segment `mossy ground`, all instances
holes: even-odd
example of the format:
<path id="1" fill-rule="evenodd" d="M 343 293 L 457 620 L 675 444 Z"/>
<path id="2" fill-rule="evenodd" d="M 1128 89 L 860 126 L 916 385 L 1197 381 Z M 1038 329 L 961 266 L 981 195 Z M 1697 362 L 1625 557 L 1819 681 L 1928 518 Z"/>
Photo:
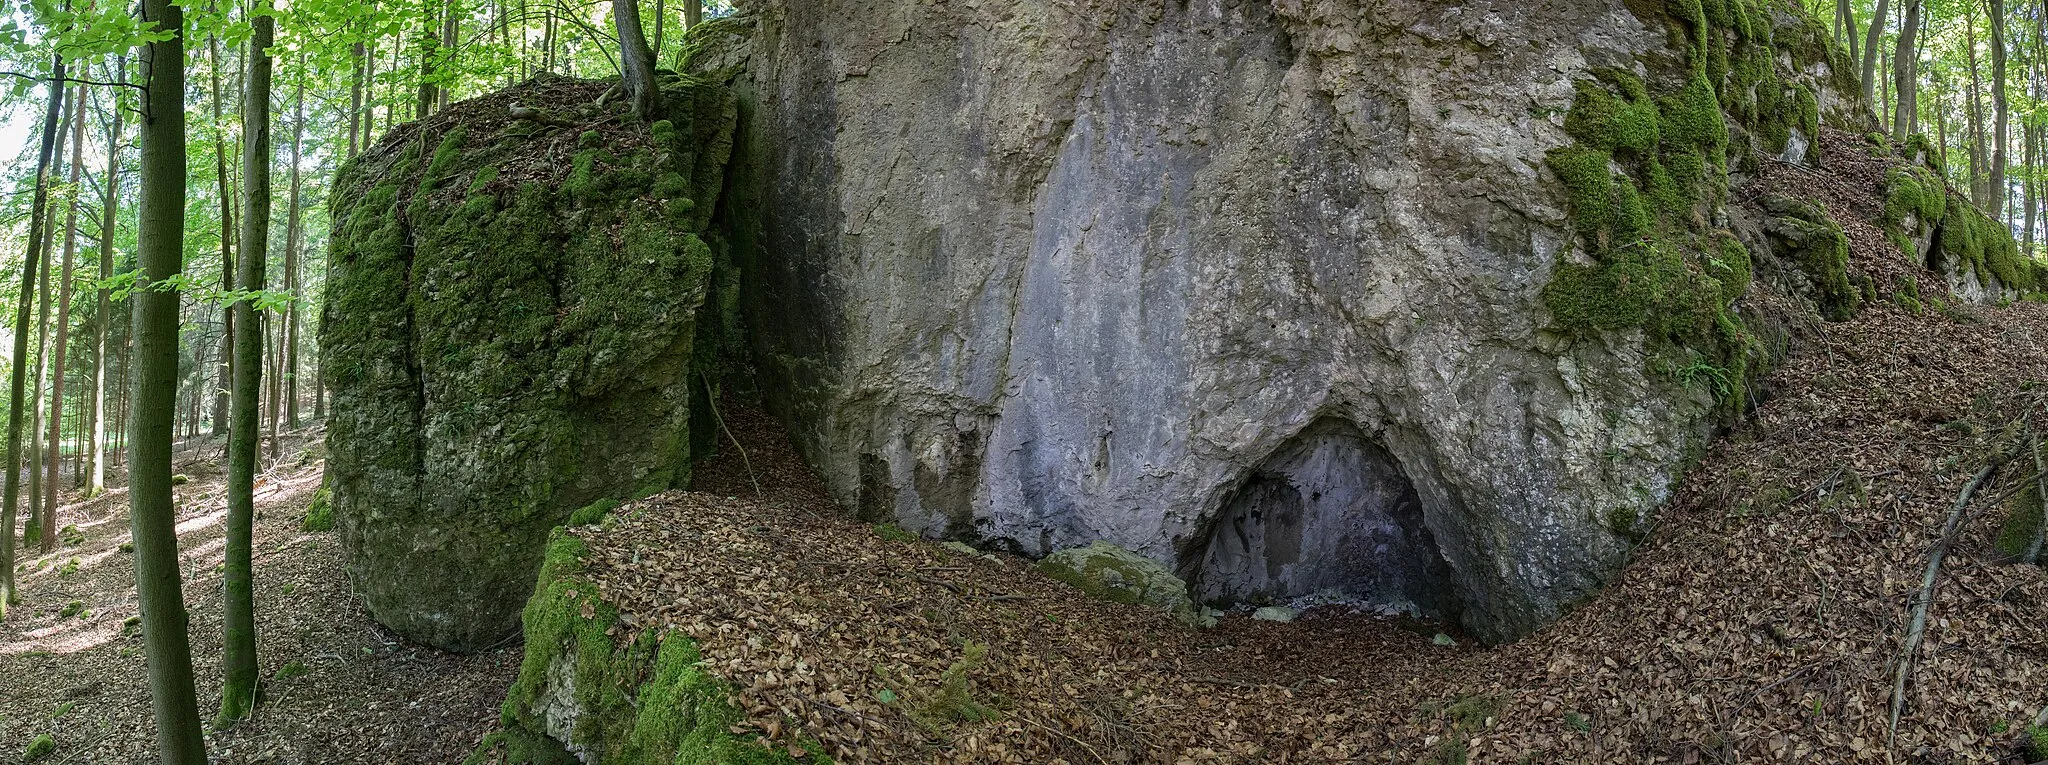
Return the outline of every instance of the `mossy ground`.
<path id="1" fill-rule="evenodd" d="M 621 626 L 617 611 L 598 596 L 598 586 L 582 574 L 585 543 L 560 529 L 550 541 L 536 590 L 523 613 L 527 645 L 518 680 L 509 691 L 501 720 L 508 761 L 520 763 L 575 763 L 562 744 L 549 737 L 543 709 L 558 703 L 554 695 L 571 694 L 577 714 L 569 744 L 608 763 L 644 763 L 648 765 L 794 765 L 799 761 L 783 749 L 764 748 L 751 736 L 732 732 L 747 720 L 731 703 L 728 686 L 704 670 L 694 641 L 682 634 L 647 632 L 632 637 Z M 813 746 L 801 763 L 830 762 Z M 550 671 L 566 660 L 573 668 L 565 678 Z"/>
<path id="2" fill-rule="evenodd" d="M 334 523 L 331 490 L 324 481 L 314 495 L 308 506 L 301 524 L 302 530 L 310 532 L 322 532 L 332 530 Z"/>

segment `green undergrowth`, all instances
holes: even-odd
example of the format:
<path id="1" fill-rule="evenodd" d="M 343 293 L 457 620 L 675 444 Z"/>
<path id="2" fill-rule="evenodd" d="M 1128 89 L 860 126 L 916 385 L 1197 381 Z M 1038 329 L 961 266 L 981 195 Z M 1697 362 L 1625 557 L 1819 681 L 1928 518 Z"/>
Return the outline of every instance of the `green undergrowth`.
<path id="1" fill-rule="evenodd" d="M 629 638 L 616 610 L 598 596 L 597 586 L 583 574 L 584 542 L 558 529 L 550 541 L 534 595 L 523 611 L 526 647 L 519 676 L 507 696 L 501 719 L 507 761 L 517 763 L 575 763 L 564 744 L 548 736 L 548 721 L 541 710 L 573 707 L 576 713 L 567 744 L 593 761 L 655 765 L 792 765 L 800 761 L 781 748 L 762 748 L 746 730 L 746 717 L 732 704 L 730 686 L 703 670 L 695 641 L 678 633 L 645 633 Z M 829 763 L 815 744 L 805 742 L 804 763 Z"/>
<path id="2" fill-rule="evenodd" d="M 1503 707 L 1502 702 L 1495 697 L 1479 695 L 1466 695 L 1446 702 L 1424 704 L 1421 710 L 1425 715 L 1442 718 L 1450 730 L 1430 749 L 1422 761 L 1427 765 L 1464 765 L 1471 761 L 1467 743 L 1484 730 L 1488 720 L 1497 716 Z"/>

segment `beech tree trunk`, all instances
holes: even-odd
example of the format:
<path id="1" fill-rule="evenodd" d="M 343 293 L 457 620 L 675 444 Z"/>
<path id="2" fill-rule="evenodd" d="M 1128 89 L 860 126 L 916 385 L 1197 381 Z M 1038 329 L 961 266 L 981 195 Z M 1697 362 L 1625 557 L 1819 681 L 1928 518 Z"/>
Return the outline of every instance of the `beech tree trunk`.
<path id="1" fill-rule="evenodd" d="M 224 110 L 220 72 L 222 59 L 219 36 L 209 36 L 210 63 L 209 70 L 212 116 L 215 123 L 214 128 L 217 189 L 220 206 L 219 242 L 222 267 L 220 290 L 232 291 L 234 274 L 233 253 L 235 228 L 233 207 L 235 198 L 229 187 L 226 134 L 222 127 Z M 215 375 L 212 432 L 216 437 L 226 434 L 229 415 L 229 389 L 232 378 L 231 338 L 233 329 L 231 308 L 223 306 L 221 311 L 216 370 Z"/>
<path id="2" fill-rule="evenodd" d="M 43 437 L 44 377 L 48 362 L 47 355 L 50 296 L 51 263 L 56 240 L 53 232 L 42 237 L 39 259 L 40 274 L 36 286 L 37 299 L 36 334 L 31 384 L 28 499 L 31 515 L 31 526 L 24 530 L 24 543 L 35 543 L 41 550 L 49 547 L 42 534 L 46 508 L 43 503 Z M 61 121 L 57 142 L 57 154 L 61 157 L 73 123 L 68 112 Z M 53 199 L 47 214 L 53 220 L 58 211 Z M 74 91 L 74 99 L 79 95 Z"/>
<path id="3" fill-rule="evenodd" d="M 49 419 L 48 454 L 45 460 L 43 550 L 47 553 L 55 548 L 57 527 L 55 521 L 62 452 L 64 399 L 71 295 L 77 246 L 78 197 L 74 191 L 66 213 L 65 238 L 59 286 L 57 290 L 57 307 L 53 356 Z M 85 98 L 75 98 L 73 144 L 69 183 L 74 190 L 78 187 L 83 161 Z"/>
<path id="4" fill-rule="evenodd" d="M 253 489 L 258 448 L 258 408 L 264 364 L 263 327 L 253 294 L 231 302 L 235 359 L 229 434 L 223 586 L 224 633 L 222 702 L 214 725 L 220 729 L 247 717 L 257 704 L 258 674 L 253 577 Z M 242 103 L 243 145 L 243 208 L 237 292 L 254 293 L 264 289 L 270 210 L 270 97 L 272 69 L 268 50 L 274 42 L 274 18 L 267 13 L 269 2 L 260 0 L 252 19 L 252 35 Z"/>
<path id="5" fill-rule="evenodd" d="M 165 765 L 205 765 L 207 760 L 196 702 L 177 545 L 172 484 L 172 421 L 177 392 L 179 344 L 179 294 L 146 288 L 175 276 L 182 270 L 186 171 L 182 11 L 170 0 L 142 0 L 143 20 L 170 34 L 144 47 L 141 61 L 146 84 L 142 102 L 141 155 L 141 193 L 138 229 L 139 288 L 132 294 L 134 375 L 130 396 L 134 407 L 129 441 L 131 522 L 137 587 L 158 743 L 158 756 Z"/>
<path id="6" fill-rule="evenodd" d="M 1858 35 L 1859 30 L 1853 3 L 1849 0 L 1837 0 L 1836 7 L 1838 28 L 1842 30 L 1840 36 L 1850 55 L 1850 59 L 1860 61 L 1862 57 L 1860 41 Z"/>
<path id="7" fill-rule="evenodd" d="M 0 618 L 4 618 L 10 606 L 18 601 L 15 574 L 15 526 L 18 515 L 21 469 L 21 440 L 25 413 L 30 316 L 40 253 L 40 240 L 47 235 L 50 166 L 56 153 L 56 142 L 64 106 L 66 69 L 65 63 L 59 55 L 53 61 L 48 100 L 42 129 L 30 215 L 30 224 L 15 322 L 15 339 L 12 363 L 4 490 L 4 498 L 0 498 Z"/>
<path id="8" fill-rule="evenodd" d="M 298 81 L 295 85 L 293 134 L 291 149 L 290 181 L 284 273 L 285 287 L 292 297 L 286 318 L 281 362 L 284 367 L 277 381 L 281 385 L 286 427 L 296 430 L 299 426 L 298 390 L 299 366 L 298 349 L 303 297 L 301 288 L 299 255 L 303 244 L 302 193 L 302 175 L 300 169 L 305 122 L 305 79 L 308 72 L 302 53 L 298 63 Z M 273 443 L 276 438 L 273 425 Z"/>
<path id="9" fill-rule="evenodd" d="M 2007 54 L 2005 34 L 2005 0 L 1989 0 L 1989 24 L 1991 39 L 1992 77 L 1991 89 L 1994 112 L 1992 142 L 1986 204 L 1993 214 L 2002 221 L 2010 221 L 2006 200 L 2008 193 L 2006 185 L 2009 145 L 2009 114 L 2007 94 Z"/>
<path id="10" fill-rule="evenodd" d="M 635 116 L 642 121 L 651 123 L 659 118 L 661 110 L 661 97 L 656 79 L 653 55 L 643 31 L 638 6 L 638 0 L 612 0 L 613 15 L 620 43 L 623 79 Z"/>
<path id="11" fill-rule="evenodd" d="M 414 115 L 415 119 L 423 118 L 431 114 L 438 101 L 438 96 L 435 82 L 441 26 L 436 10 L 441 3 L 426 2 L 421 22 L 423 26 L 419 39 L 419 55 L 420 63 L 418 93 Z"/>
<path id="12" fill-rule="evenodd" d="M 1887 0 L 1877 0 L 1864 42 L 1860 80 L 1866 102 L 1874 105 L 1879 103 L 1876 98 L 1876 80 L 1877 52 L 1887 16 Z"/>
<path id="13" fill-rule="evenodd" d="M 1974 25 L 1974 5 L 1970 5 L 1971 10 L 1966 19 L 1966 39 L 1968 43 L 1969 87 L 1969 113 L 1971 140 L 1970 152 L 1971 168 L 1971 200 L 1980 208 L 1993 215 L 1998 215 L 1991 205 L 1988 169 L 1989 157 L 1984 119 L 1983 92 L 1984 87 L 1975 46 Z"/>

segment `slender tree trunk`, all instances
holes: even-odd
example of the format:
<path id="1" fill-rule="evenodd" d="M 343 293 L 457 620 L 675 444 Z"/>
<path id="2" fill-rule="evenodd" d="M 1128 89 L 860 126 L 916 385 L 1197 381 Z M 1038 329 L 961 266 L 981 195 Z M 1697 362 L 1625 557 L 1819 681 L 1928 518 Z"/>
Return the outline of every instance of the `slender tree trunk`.
<path id="1" fill-rule="evenodd" d="M 253 488 L 258 447 L 258 400 L 263 372 L 263 328 L 253 296 L 232 301 L 235 360 L 228 453 L 224 571 L 224 642 L 222 703 L 214 725 L 224 727 L 249 716 L 258 700 L 258 672 L 253 575 Z M 273 43 L 274 18 L 268 13 L 268 0 L 260 0 L 255 14 L 242 103 L 244 196 L 237 291 L 251 294 L 264 289 L 270 212 L 270 104 L 272 68 L 268 50 Z"/>
<path id="2" fill-rule="evenodd" d="M 61 55 L 53 61 L 47 106 L 42 128 L 35 184 L 30 211 L 30 225 L 15 323 L 15 339 L 12 365 L 4 503 L 0 503 L 0 618 L 4 618 L 10 606 L 18 602 L 15 574 L 15 526 L 18 515 L 21 469 L 21 440 L 25 416 L 29 333 L 34 287 L 39 270 L 40 240 L 47 235 L 50 168 L 56 153 L 56 143 L 64 107 L 66 67 Z"/>
<path id="3" fill-rule="evenodd" d="M 441 61 L 437 63 L 437 71 L 457 50 L 460 27 L 461 6 L 451 0 L 448 7 L 444 8 L 439 49 L 448 53 L 438 55 Z M 435 112 L 445 109 L 450 102 L 450 88 L 437 86 Z"/>
<path id="4" fill-rule="evenodd" d="M 440 3 L 430 2 L 424 4 L 426 10 L 422 15 L 423 28 L 419 40 L 420 77 L 418 85 L 418 97 L 415 109 L 415 119 L 423 118 L 431 114 L 438 100 L 436 81 L 438 74 L 438 55 L 440 35 L 440 19 L 438 15 Z"/>
<path id="5" fill-rule="evenodd" d="M 2031 171 L 2036 161 L 2037 141 L 2037 131 L 2032 125 L 2023 125 L 2023 171 L 2022 178 L 2023 200 L 2022 204 L 2024 225 L 2023 232 L 2023 252 L 2031 254 L 2034 248 L 2036 221 L 2036 190 Z"/>
<path id="6" fill-rule="evenodd" d="M 1877 104 L 1876 95 L 1877 84 L 1876 80 L 1877 54 L 1887 17 L 1887 0 L 1877 0 L 1864 43 L 1860 80 L 1863 88 L 1863 94 L 1867 103 Z"/>
<path id="7" fill-rule="evenodd" d="M 352 158 L 357 152 L 357 148 L 363 132 L 363 88 L 366 63 L 364 43 L 358 42 L 352 46 L 352 80 L 350 90 L 349 129 L 346 157 Z"/>
<path id="8" fill-rule="evenodd" d="M 73 143 L 70 183 L 74 190 L 66 213 L 65 238 L 57 302 L 52 378 L 48 455 L 45 459 L 43 549 L 48 552 L 54 549 L 57 529 L 55 521 L 63 439 L 63 418 L 70 304 L 77 244 L 77 222 L 79 208 L 77 194 L 83 161 L 85 100 L 82 96 L 75 99 Z"/>
<path id="9" fill-rule="evenodd" d="M 299 369 L 298 345 L 303 303 L 299 256 L 303 241 L 301 161 L 305 119 L 305 79 L 308 75 L 303 53 L 298 62 L 298 80 L 295 86 L 294 115 L 284 276 L 287 290 L 291 296 L 284 335 L 283 371 L 279 378 L 283 391 L 286 424 L 291 430 L 299 427 L 298 387 Z"/>
<path id="10" fill-rule="evenodd" d="M 612 0 L 613 15 L 620 42 L 623 79 L 635 116 L 644 122 L 651 123 L 659 119 L 661 111 L 661 97 L 654 69 L 653 54 L 644 35 L 638 8 L 638 0 Z"/>
<path id="11" fill-rule="evenodd" d="M 1860 41 L 1858 34 L 1860 30 L 1856 19 L 1854 6 L 1851 0 L 1837 0 L 1836 4 L 1837 14 L 1837 24 L 1842 31 L 1839 36 L 1849 52 L 1851 60 L 1860 61 L 1862 57 Z"/>
<path id="12" fill-rule="evenodd" d="M 1978 62 L 1974 24 L 1974 3 L 1966 14 L 1966 40 L 1968 49 L 1969 93 L 1969 123 L 1971 138 L 1970 153 L 1971 193 L 1972 201 L 1981 209 L 1995 215 L 1997 210 L 1991 208 L 1987 169 L 1988 163 L 1987 141 L 1983 121 L 1984 112 L 1982 95 L 1983 85 Z"/>
<path id="13" fill-rule="evenodd" d="M 555 7 L 553 0 L 549 0 L 543 27 L 543 60 L 542 71 L 553 73 L 555 68 L 555 55 L 557 40 L 557 24 Z"/>
<path id="14" fill-rule="evenodd" d="M 227 135 L 223 127 L 225 111 L 220 72 L 223 60 L 219 36 L 209 36 L 210 63 L 209 70 L 212 116 L 214 120 L 215 158 L 220 216 L 219 239 L 222 270 L 220 290 L 227 291 L 233 290 L 235 222 L 233 207 L 235 198 L 229 186 L 230 179 L 227 156 Z M 232 357 L 230 340 L 233 330 L 231 309 L 223 305 L 221 312 L 213 402 L 212 434 L 219 437 L 227 433 L 229 414 L 229 389 L 232 378 Z"/>
<path id="15" fill-rule="evenodd" d="M 2007 209 L 2008 191 L 2006 185 L 2009 145 L 2009 114 L 2007 94 L 2007 50 L 2005 36 L 2005 0 L 1989 0 L 1989 24 L 1992 47 L 1992 96 L 1994 112 L 1993 148 L 1990 158 L 1989 194 L 1987 203 L 2001 221 L 2009 222 L 2012 217 Z"/>
<path id="16" fill-rule="evenodd" d="M 661 55 L 664 49 L 665 37 L 665 0 L 656 0 L 656 4 L 653 36 L 651 45 L 654 59 L 657 64 L 661 59 Z"/>
<path id="17" fill-rule="evenodd" d="M 685 32 L 697 26 L 702 20 L 703 0 L 683 0 L 683 19 Z"/>
<path id="18" fill-rule="evenodd" d="M 41 271 L 37 284 L 36 336 L 31 384 L 30 455 L 28 498 L 31 515 L 31 527 L 24 532 L 25 543 L 34 542 L 41 548 L 48 546 L 42 534 L 46 509 L 43 502 L 43 430 L 45 374 L 48 363 L 47 355 L 50 301 L 51 262 L 55 253 L 56 239 L 53 232 L 43 238 L 39 262 Z M 68 111 L 60 125 L 56 151 L 61 157 L 74 123 Z M 48 216 L 54 221 L 58 212 L 55 200 L 51 200 Z M 68 187 L 75 188 L 74 177 Z M 80 94 L 74 90 L 74 102 Z"/>
<path id="19" fill-rule="evenodd" d="M 138 225 L 138 257 L 141 273 L 140 287 L 131 296 L 135 369 L 131 395 L 135 408 L 129 445 L 131 522 L 137 588 L 157 733 L 159 758 L 166 765 L 204 765 L 207 761 L 196 702 L 178 555 L 171 474 L 172 418 L 178 375 L 179 294 L 148 288 L 181 272 L 186 170 L 182 11 L 170 0 L 142 0 L 143 18 L 169 34 L 168 39 L 150 43 L 143 48 L 142 67 L 147 84 L 143 99 L 141 206 Z"/>

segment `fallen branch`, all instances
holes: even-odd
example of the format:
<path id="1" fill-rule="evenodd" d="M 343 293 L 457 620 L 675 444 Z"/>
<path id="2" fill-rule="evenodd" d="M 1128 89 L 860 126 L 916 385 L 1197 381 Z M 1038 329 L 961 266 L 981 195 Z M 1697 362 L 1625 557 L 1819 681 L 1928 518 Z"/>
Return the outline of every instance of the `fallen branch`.
<path id="1" fill-rule="evenodd" d="M 1983 467 L 1963 489 L 1930 553 L 1922 584 L 1914 602 L 1911 619 L 1895 679 L 1890 706 L 1887 745 L 1895 742 L 1898 724 L 1904 705 L 1906 688 L 1915 665 L 1917 649 L 1923 638 L 1935 587 L 1946 551 L 1975 493 L 1999 468 L 2005 460 L 1997 459 Z"/>
<path id="2" fill-rule="evenodd" d="M 2037 563 L 2044 543 L 2044 533 L 2048 533 L 2048 477 L 2044 477 L 2043 473 L 2048 473 L 2048 461 L 2043 460 L 2037 435 L 2031 426 L 2031 407 L 2027 419 L 2028 448 L 2034 458 L 2036 472 L 2034 484 L 2041 509 L 2042 517 L 2035 530 L 2030 544 L 2022 558 L 2022 562 L 2031 565 Z"/>

